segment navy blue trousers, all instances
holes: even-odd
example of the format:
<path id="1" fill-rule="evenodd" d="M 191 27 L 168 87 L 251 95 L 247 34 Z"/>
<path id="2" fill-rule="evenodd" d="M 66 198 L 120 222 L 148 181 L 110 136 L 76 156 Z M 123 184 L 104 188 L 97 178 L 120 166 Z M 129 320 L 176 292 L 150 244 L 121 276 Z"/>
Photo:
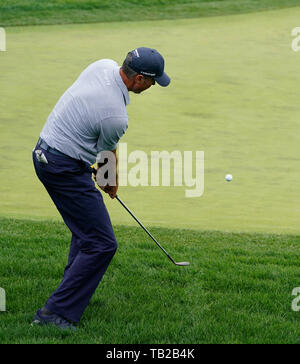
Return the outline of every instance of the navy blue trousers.
<path id="1" fill-rule="evenodd" d="M 117 249 L 117 244 L 109 216 L 100 191 L 96 189 L 91 176 L 91 169 L 87 163 L 65 156 L 55 155 L 40 148 L 36 147 L 44 152 L 49 164 L 38 161 L 33 151 L 33 162 L 37 176 L 43 184 L 55 205 L 72 234 L 71 246 L 67 265 L 64 272 L 64 276 L 56 291 L 49 298 L 45 306 L 51 311 L 73 322 L 78 322 L 112 259 Z"/>

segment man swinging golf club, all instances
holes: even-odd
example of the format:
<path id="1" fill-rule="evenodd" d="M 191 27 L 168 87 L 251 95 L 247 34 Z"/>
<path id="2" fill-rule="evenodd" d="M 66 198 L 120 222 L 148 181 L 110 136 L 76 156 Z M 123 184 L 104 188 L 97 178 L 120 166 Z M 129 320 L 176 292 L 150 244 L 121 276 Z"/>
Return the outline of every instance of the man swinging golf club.
<path id="1" fill-rule="evenodd" d="M 68 261 L 62 281 L 56 290 L 50 297 L 43 308 L 35 313 L 33 324 L 53 324 L 63 329 L 74 329 L 90 300 L 118 248 L 109 216 L 100 191 L 96 189 L 91 176 L 92 170 L 90 166 L 97 161 L 99 170 L 104 164 L 100 154 L 109 151 L 114 153 L 115 172 L 117 169 L 116 151 L 118 142 L 128 127 L 128 115 L 125 107 L 129 104 L 129 91 L 139 94 L 157 83 L 162 86 L 168 86 L 170 79 L 164 71 L 164 58 L 154 49 L 142 47 L 129 52 L 120 69 L 115 61 L 105 59 L 95 62 L 85 69 L 76 81 L 61 97 L 48 118 L 33 153 L 33 162 L 37 176 L 43 184 L 72 234 L 71 246 Z M 116 198 L 118 187 L 118 177 L 116 172 L 114 184 L 99 187 L 112 198 Z"/>

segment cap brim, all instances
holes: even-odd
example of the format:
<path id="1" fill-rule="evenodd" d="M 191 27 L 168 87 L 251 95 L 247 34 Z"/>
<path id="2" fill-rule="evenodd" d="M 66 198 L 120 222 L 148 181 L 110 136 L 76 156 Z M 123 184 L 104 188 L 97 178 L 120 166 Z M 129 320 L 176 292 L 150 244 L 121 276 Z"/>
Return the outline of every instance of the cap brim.
<path id="1" fill-rule="evenodd" d="M 169 85 L 171 80 L 170 80 L 169 76 L 165 73 L 163 73 L 163 75 L 159 77 L 156 77 L 154 78 L 155 80 L 160 86 L 165 87 Z"/>

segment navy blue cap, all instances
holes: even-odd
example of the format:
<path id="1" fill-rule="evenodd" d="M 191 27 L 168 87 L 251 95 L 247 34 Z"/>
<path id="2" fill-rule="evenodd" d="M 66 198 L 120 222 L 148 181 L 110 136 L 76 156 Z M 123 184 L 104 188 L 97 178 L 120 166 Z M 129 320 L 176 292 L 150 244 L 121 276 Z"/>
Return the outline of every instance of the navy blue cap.
<path id="1" fill-rule="evenodd" d="M 169 85 L 170 79 L 168 75 L 164 71 L 164 59 L 159 52 L 154 49 L 149 48 L 145 47 L 140 47 L 130 52 L 132 56 L 132 61 L 129 66 L 136 72 L 143 75 L 153 77 L 154 79 L 159 85 L 164 87 Z"/>

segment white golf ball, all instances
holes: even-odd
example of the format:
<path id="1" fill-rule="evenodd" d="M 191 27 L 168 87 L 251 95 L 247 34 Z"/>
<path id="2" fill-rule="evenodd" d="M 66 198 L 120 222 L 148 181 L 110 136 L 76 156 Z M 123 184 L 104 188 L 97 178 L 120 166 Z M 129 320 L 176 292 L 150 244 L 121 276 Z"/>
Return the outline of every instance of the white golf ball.
<path id="1" fill-rule="evenodd" d="M 225 177 L 226 181 L 230 182 L 230 180 L 231 182 L 233 178 L 231 174 L 227 174 Z"/>

